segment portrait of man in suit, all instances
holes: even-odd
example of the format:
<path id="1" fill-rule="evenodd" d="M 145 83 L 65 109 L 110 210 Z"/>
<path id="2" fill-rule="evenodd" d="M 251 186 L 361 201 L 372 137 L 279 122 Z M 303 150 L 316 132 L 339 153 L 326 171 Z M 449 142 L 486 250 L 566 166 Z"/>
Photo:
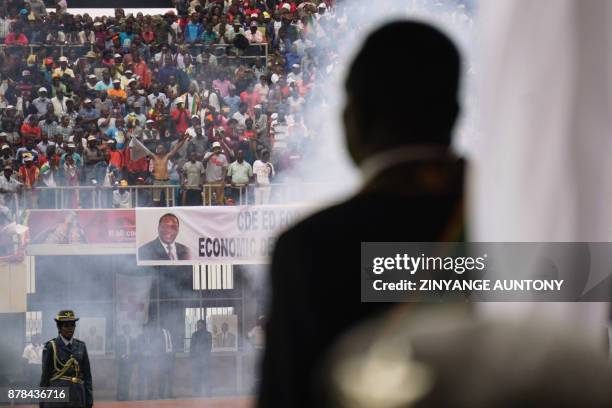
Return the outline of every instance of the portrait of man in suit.
<path id="1" fill-rule="evenodd" d="M 140 247 L 138 251 L 139 260 L 187 260 L 191 259 L 190 251 L 188 247 L 175 241 L 179 233 L 180 223 L 178 217 L 170 213 L 166 213 L 160 217 L 158 225 L 158 237 L 151 241 Z"/>
<path id="2" fill-rule="evenodd" d="M 216 347 L 221 348 L 236 348 L 236 335 L 229 330 L 229 326 L 227 322 L 223 322 L 221 326 L 221 332 L 217 333 L 215 337 L 215 341 Z"/>

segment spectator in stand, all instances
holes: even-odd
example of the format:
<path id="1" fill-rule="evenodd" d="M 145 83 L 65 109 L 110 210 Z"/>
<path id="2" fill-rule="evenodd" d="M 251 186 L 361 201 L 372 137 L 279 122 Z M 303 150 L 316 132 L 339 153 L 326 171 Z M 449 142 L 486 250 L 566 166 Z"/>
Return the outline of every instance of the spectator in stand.
<path id="1" fill-rule="evenodd" d="M 34 156 L 30 153 L 25 153 L 23 159 L 23 163 L 19 168 L 19 180 L 24 187 L 25 191 L 25 201 L 28 208 L 37 208 L 38 198 L 35 188 L 38 182 L 40 172 L 39 169 L 34 162 Z"/>
<path id="2" fill-rule="evenodd" d="M 184 105 L 184 101 L 182 98 L 178 98 L 176 105 L 176 108 L 171 112 L 171 116 L 174 123 L 174 127 L 176 131 L 180 135 L 184 135 L 189 126 L 191 116 L 189 110 L 185 109 Z"/>
<path id="3" fill-rule="evenodd" d="M 185 42 L 192 43 L 199 40 L 202 34 L 203 30 L 202 25 L 199 21 L 199 13 L 195 12 L 191 14 L 191 18 L 189 22 L 186 26 L 184 32 Z"/>
<path id="4" fill-rule="evenodd" d="M 107 90 L 110 99 L 114 101 L 123 102 L 127 101 L 127 94 L 125 90 L 121 89 L 121 80 L 119 79 L 115 79 L 111 82 L 113 83 L 113 88 Z"/>
<path id="5" fill-rule="evenodd" d="M 204 205 L 211 205 L 213 201 L 213 195 L 215 196 L 215 205 L 224 205 L 224 196 L 225 182 L 227 173 L 228 161 L 226 156 L 221 151 L 221 142 L 214 142 L 212 145 L 212 151 L 207 152 L 203 159 L 203 163 L 206 169 L 206 183 L 204 189 Z"/>
<path id="6" fill-rule="evenodd" d="M 240 204 L 247 204 L 243 201 L 246 196 L 246 190 L 253 177 L 253 171 L 252 167 L 248 162 L 244 160 L 245 155 L 243 150 L 238 150 L 236 154 L 236 161 L 235 161 L 229 165 L 227 173 L 228 180 L 232 188 L 232 194 L 234 201 Z"/>
<path id="7" fill-rule="evenodd" d="M 28 118 L 26 122 L 21 127 L 21 132 L 24 138 L 30 138 L 35 140 L 39 140 L 41 135 L 41 129 L 39 126 L 36 115 L 32 114 Z"/>
<path id="8" fill-rule="evenodd" d="M 53 111 L 58 119 L 67 112 L 68 109 L 66 104 L 67 100 L 64 96 L 64 92 L 62 88 L 60 88 L 55 90 L 55 96 L 51 99 L 51 103 L 53 107 Z"/>
<path id="9" fill-rule="evenodd" d="M 43 119 L 38 122 L 37 127 L 41 134 L 44 133 L 48 135 L 55 135 L 62 132 L 58 132 L 58 122 L 56 121 L 56 117 L 50 110 L 44 115 L 39 116 L 45 119 Z M 32 131 L 28 131 L 24 130 L 25 123 L 22 127 L 22 132 L 25 134 L 32 134 Z M 68 136 L 63 141 L 68 141 Z"/>
<path id="10" fill-rule="evenodd" d="M 70 187 L 79 187 L 80 173 L 79 167 L 76 164 L 73 155 L 65 153 L 65 158 L 63 158 L 62 173 L 62 185 Z M 69 190 L 63 191 L 64 195 L 64 202 L 66 203 L 68 208 L 80 208 L 80 193 L 79 189 L 75 188 Z M 67 145 L 71 148 L 72 143 Z"/>
<path id="11" fill-rule="evenodd" d="M 41 140 L 36 146 L 36 148 L 42 155 L 47 156 L 47 152 L 48 148 L 55 145 L 55 142 L 49 140 L 48 133 L 42 131 L 41 136 Z"/>
<path id="12" fill-rule="evenodd" d="M 32 104 L 36 110 L 38 115 L 43 116 L 47 114 L 48 107 L 51 101 L 47 96 L 47 89 L 44 87 L 40 87 L 38 90 L 38 97 L 32 100 Z"/>
<path id="13" fill-rule="evenodd" d="M 153 185 L 165 185 L 169 184 L 170 178 L 168 171 L 168 160 L 173 157 L 186 141 L 188 139 L 184 136 L 180 139 L 179 143 L 174 146 L 170 152 L 167 152 L 164 144 L 160 144 L 157 146 L 155 154 L 151 157 L 153 170 Z M 162 190 L 160 187 L 153 190 L 153 202 L 155 206 L 161 206 Z"/>
<path id="14" fill-rule="evenodd" d="M 59 62 L 60 66 L 56 68 L 53 72 L 54 75 L 59 75 L 61 79 L 65 75 L 69 76 L 71 78 L 76 78 L 72 69 L 68 67 L 68 58 L 65 56 L 63 56 L 59 58 Z"/>
<path id="15" fill-rule="evenodd" d="M 113 190 L 113 208 L 132 208 L 132 202 L 131 193 L 128 187 L 129 186 L 128 181 L 124 179 L 120 181 L 118 187 Z"/>
<path id="16" fill-rule="evenodd" d="M 7 165 L 13 167 L 14 165 L 15 158 L 11 149 L 9 145 L 5 143 L 0 147 L 0 167 L 4 169 Z"/>
<path id="17" fill-rule="evenodd" d="M 253 21 L 250 26 L 250 30 L 249 31 L 245 33 L 245 37 L 249 40 L 249 42 L 253 44 L 257 44 L 264 43 L 264 37 L 261 31 L 259 31 L 257 22 Z"/>
<path id="18" fill-rule="evenodd" d="M 255 1 L 232 2 L 225 8 L 218 2 L 203 6 L 197 2 L 178 1 L 179 15 L 131 16 L 117 9 L 114 17 L 71 16 L 61 1 L 57 12 L 46 15 L 41 0 L 33 0 L 25 5 L 11 0 L 8 7 L 0 11 L 0 35 L 8 45 L 49 40 L 43 50 L 34 45 L 32 56 L 8 47 L 1 56 L 4 68 L 0 80 L 0 128 L 5 134 L 0 136 L 0 145 L 8 144 L 7 158 L 0 161 L 12 163 L 12 152 L 19 152 L 15 165 L 21 166 L 24 153 L 32 154 L 34 165 L 40 166 L 42 185 L 59 178 L 51 176 L 63 170 L 67 150 L 82 173 L 82 182 L 90 184 L 92 179 L 109 186 L 125 177 L 132 181 L 149 177 L 148 158 L 132 159 L 128 143 L 131 137 L 141 140 L 150 151 L 176 149 L 175 161 L 166 160 L 167 182 L 178 173 L 172 169 L 180 169 L 191 153 L 196 153 L 196 162 L 204 158 L 215 141 L 221 146 L 221 155 L 231 162 L 241 149 L 242 161 L 250 164 L 265 149 L 271 150 L 268 119 L 273 113 L 278 118 L 272 127 L 278 131 L 278 119 L 284 112 L 297 118 L 318 91 L 310 79 L 329 75 L 325 70 L 333 61 L 331 48 L 318 53 L 316 36 L 323 32 L 328 36 L 334 27 L 333 13 L 328 10 L 318 19 L 316 6 Z M 244 55 L 260 57 L 257 47 L 248 48 L 249 43 L 268 43 L 268 65 L 260 58 L 226 58 Z M 154 168 L 159 159 L 150 158 L 153 174 L 164 176 L 161 166 Z M 95 48 L 76 52 L 69 45 L 91 45 Z M 179 146 L 185 132 L 192 138 Z M 224 195 L 220 192 L 215 203 L 222 204 Z M 105 148 L 100 150 L 96 144 L 107 141 Z M 247 46 L 244 50 L 235 48 L 245 41 Z M 81 204 L 89 202 L 85 194 L 81 196 Z M 271 157 L 276 163 L 279 159 L 274 150 Z M 11 34 L 8 27 L 13 23 L 15 30 Z M 86 162 L 81 170 L 80 157 Z M 109 192 L 107 205 L 112 202 Z"/>
<path id="19" fill-rule="evenodd" d="M 14 45 L 27 46 L 29 42 L 28 43 L 28 39 L 23 31 L 23 26 L 19 23 L 13 23 L 12 29 L 6 37 L 4 41 L 4 45 Z"/>
<path id="20" fill-rule="evenodd" d="M 15 210 L 14 196 L 18 191 L 21 185 L 21 184 L 14 176 L 13 166 L 9 164 L 5 164 L 3 167 L 3 173 L 0 177 L 0 204 L 10 209 L 14 214 L 16 209 Z"/>
<path id="21" fill-rule="evenodd" d="M 231 117 L 234 119 L 238 122 L 238 126 L 239 126 L 243 128 L 246 126 L 245 120 L 249 117 L 247 113 L 248 107 L 247 103 L 241 102 L 239 105 L 238 112 L 234 113 L 235 114 Z"/>
<path id="22" fill-rule="evenodd" d="M 261 160 L 256 160 L 253 165 L 253 172 L 255 176 L 256 185 L 254 194 L 255 196 L 255 205 L 267 204 L 270 202 L 271 188 L 271 180 L 275 175 L 274 167 L 270 162 L 270 154 L 266 149 L 262 154 Z"/>
<path id="23" fill-rule="evenodd" d="M 76 152 L 76 146 L 74 142 L 70 142 L 66 144 L 66 151 L 61 156 L 60 162 L 60 166 L 63 167 L 67 159 L 70 158 L 74 166 L 80 168 L 84 165 L 80 154 Z"/>
<path id="24" fill-rule="evenodd" d="M 184 164 L 182 168 L 181 186 L 183 190 L 182 195 L 182 206 L 197 206 L 202 205 L 202 185 L 204 181 L 205 169 L 201 161 L 197 161 L 197 156 L 195 152 L 191 152 L 189 155 L 189 161 Z"/>

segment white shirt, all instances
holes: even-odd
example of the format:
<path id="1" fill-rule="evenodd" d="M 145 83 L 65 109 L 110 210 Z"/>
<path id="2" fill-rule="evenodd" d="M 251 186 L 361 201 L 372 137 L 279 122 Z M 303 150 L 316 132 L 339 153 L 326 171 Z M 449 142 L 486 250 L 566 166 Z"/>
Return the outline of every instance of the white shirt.
<path id="1" fill-rule="evenodd" d="M 61 117 L 67 110 L 66 103 L 67 98 L 65 97 L 60 101 L 58 97 L 54 97 L 50 100 L 54 108 L 54 113 L 57 117 Z"/>
<path id="2" fill-rule="evenodd" d="M 16 192 L 18 187 L 21 183 L 13 177 L 11 177 L 7 180 L 4 174 L 0 174 L 0 189 L 2 190 L 6 190 L 12 193 Z"/>
<path id="3" fill-rule="evenodd" d="M 257 183 L 261 186 L 266 186 L 270 185 L 270 176 L 274 176 L 275 174 L 273 165 L 270 163 L 265 163 L 260 160 L 256 160 L 253 165 L 253 172 L 256 176 Z"/>
<path id="4" fill-rule="evenodd" d="M 244 114 L 241 113 L 241 112 L 237 112 L 233 115 L 233 119 L 237 120 L 239 124 L 240 125 L 244 127 L 246 119 L 249 117 L 246 113 Z"/>
<path id="5" fill-rule="evenodd" d="M 113 193 L 113 206 L 117 208 L 131 208 L 131 196 L 130 191 L 127 190 L 122 193 L 118 190 L 114 190 Z"/>
<path id="6" fill-rule="evenodd" d="M 164 249 L 167 253 L 172 254 L 172 256 L 174 260 L 178 260 L 178 258 L 176 250 L 176 246 L 175 242 L 173 242 L 169 244 L 164 243 L 160 238 L 159 240 Z"/>

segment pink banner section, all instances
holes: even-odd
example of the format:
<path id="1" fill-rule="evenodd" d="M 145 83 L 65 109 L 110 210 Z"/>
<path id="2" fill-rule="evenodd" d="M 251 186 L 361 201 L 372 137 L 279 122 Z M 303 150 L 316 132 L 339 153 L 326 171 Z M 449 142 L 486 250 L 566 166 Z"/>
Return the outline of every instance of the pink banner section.
<path id="1" fill-rule="evenodd" d="M 135 243 L 135 211 L 131 209 L 110 209 L 106 210 L 31 210 L 28 215 L 27 222 L 29 229 L 30 244 L 39 245 L 49 244 L 53 245 L 64 244 L 124 244 Z"/>

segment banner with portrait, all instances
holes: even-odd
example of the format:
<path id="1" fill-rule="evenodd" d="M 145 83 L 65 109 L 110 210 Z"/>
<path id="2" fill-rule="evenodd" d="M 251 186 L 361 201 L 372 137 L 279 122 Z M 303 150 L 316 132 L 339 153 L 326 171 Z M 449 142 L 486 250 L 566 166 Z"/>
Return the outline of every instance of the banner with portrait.
<path id="1" fill-rule="evenodd" d="M 202 263 L 245 264 L 261 264 L 268 263 L 277 235 L 305 216 L 311 208 L 301 205 L 270 205 L 266 206 L 240 206 L 152 208 L 136 208 L 136 240 L 138 265 L 186 265 Z"/>

